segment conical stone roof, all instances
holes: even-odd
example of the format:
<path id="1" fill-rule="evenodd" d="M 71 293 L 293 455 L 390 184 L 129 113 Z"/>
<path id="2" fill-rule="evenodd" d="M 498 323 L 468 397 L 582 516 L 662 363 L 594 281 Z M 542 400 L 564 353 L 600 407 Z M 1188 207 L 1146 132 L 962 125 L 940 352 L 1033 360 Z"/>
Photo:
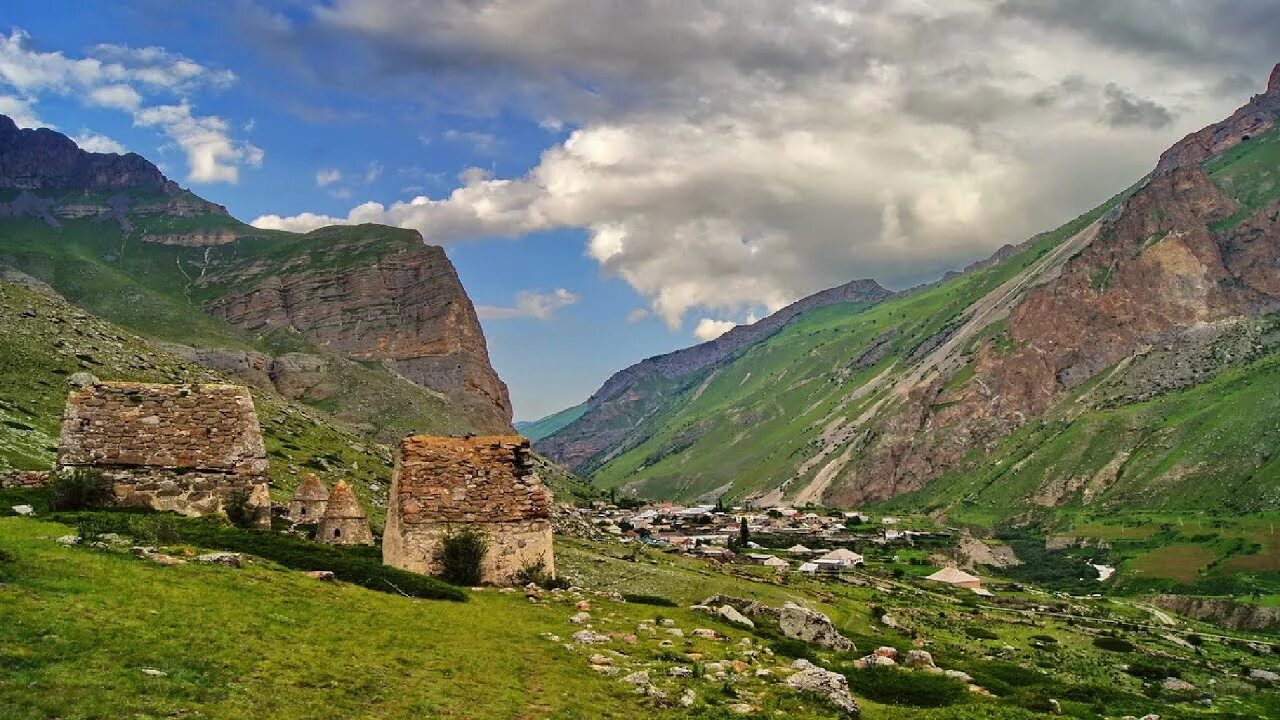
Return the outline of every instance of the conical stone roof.
<path id="1" fill-rule="evenodd" d="M 366 516 L 354 493 L 345 481 L 339 480 L 329 495 L 324 517 L 325 520 L 346 519 L 354 519 L 365 520 Z"/>
<path id="2" fill-rule="evenodd" d="M 306 473 L 296 488 L 292 499 L 296 501 L 315 502 L 322 502 L 329 499 L 330 493 L 322 480 L 315 473 Z"/>

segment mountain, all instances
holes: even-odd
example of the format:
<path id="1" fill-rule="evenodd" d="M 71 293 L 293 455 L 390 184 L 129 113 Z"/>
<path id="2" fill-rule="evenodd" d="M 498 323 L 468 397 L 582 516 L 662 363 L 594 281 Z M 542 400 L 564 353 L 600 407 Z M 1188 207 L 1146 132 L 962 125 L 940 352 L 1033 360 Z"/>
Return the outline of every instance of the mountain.
<path id="1" fill-rule="evenodd" d="M 415 231 L 371 225 L 329 227 L 305 234 L 258 230 L 231 217 L 225 209 L 178 187 L 142 156 L 84 152 L 67 137 L 48 129 L 18 129 L 11 119 L 0 116 L 0 262 L 37 278 L 83 309 L 166 346 L 167 351 L 324 411 L 380 439 L 389 440 L 411 431 L 458 432 L 509 432 L 511 410 L 507 389 L 489 363 L 485 338 L 473 306 L 442 248 L 426 245 Z"/>
<path id="2" fill-rule="evenodd" d="M 646 359 L 613 375 L 582 405 L 550 417 L 571 420 L 536 443 L 536 448 L 553 459 L 579 471 L 590 470 L 610 460 L 620 447 L 634 444 L 642 440 L 651 418 L 667 409 L 721 366 L 735 358 L 741 351 L 771 337 L 796 317 L 809 310 L 839 304 L 867 304 L 879 302 L 893 294 L 872 280 L 857 280 L 804 298 L 752 324 L 734 327 L 719 337 L 692 347 Z"/>
<path id="3" fill-rule="evenodd" d="M 993 519 L 1040 507 L 1102 506 L 1194 509 L 1208 503 L 1241 511 L 1280 508 L 1275 451 L 1280 431 L 1271 420 L 1280 409 L 1279 344 L 1273 314 L 1280 309 L 1280 129 L 1280 66 L 1264 91 L 1225 121 L 1193 133 L 1165 152 L 1150 176 L 1085 215 L 943 280 L 871 305 L 834 304 L 800 311 L 776 332 L 745 346 L 689 383 L 666 382 L 654 371 L 645 378 L 667 396 L 609 427 L 598 444 L 581 432 L 592 412 L 539 443 L 551 456 L 593 473 L 596 483 L 656 497 L 753 499 L 763 503 L 820 502 L 845 506 L 882 502 Z M 590 401 L 601 407 L 625 407 L 608 384 Z M 623 399 L 651 397 L 654 391 L 631 388 Z"/>

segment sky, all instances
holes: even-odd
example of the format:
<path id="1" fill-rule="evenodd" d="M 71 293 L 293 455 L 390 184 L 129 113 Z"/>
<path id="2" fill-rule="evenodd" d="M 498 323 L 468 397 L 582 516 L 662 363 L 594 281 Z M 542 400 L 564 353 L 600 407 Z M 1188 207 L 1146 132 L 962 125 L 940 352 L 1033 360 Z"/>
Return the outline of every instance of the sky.
<path id="1" fill-rule="evenodd" d="M 334 222 L 378 222 L 413 228 L 447 250 L 482 318 L 494 366 L 510 386 L 517 419 L 534 419 L 582 401 L 613 372 L 645 357 L 697 343 L 826 287 L 868 276 L 895 290 L 913 286 L 1060 224 L 1103 201 L 1150 170 L 1160 152 L 1182 136 L 1227 115 L 1264 87 L 1268 71 L 1280 58 L 1280 0 L 846 0 L 357 0 L 228 0 L 216 3 L 155 0 L 109 3 L 10 0 L 0 30 L 0 110 L 25 126 L 54 126 L 91 151 L 141 153 L 177 181 L 257 226 L 303 231 Z"/>

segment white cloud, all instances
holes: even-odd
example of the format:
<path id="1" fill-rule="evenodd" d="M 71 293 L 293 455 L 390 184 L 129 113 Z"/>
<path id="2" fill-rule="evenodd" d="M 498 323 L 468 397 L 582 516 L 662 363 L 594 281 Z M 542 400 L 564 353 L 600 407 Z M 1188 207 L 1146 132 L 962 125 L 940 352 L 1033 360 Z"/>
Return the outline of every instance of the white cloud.
<path id="1" fill-rule="evenodd" d="M 718 337 L 736 326 L 738 324 L 731 321 L 723 320 L 714 320 L 710 318 L 702 318 L 693 330 L 693 335 L 700 341 L 704 342 L 712 340 Z"/>
<path id="2" fill-rule="evenodd" d="M 339 181 L 342 179 L 342 172 L 337 169 L 320 169 L 315 176 L 315 182 L 318 187 L 324 187 Z"/>
<path id="3" fill-rule="evenodd" d="M 651 311 L 646 308 L 635 308 L 629 312 L 626 318 L 628 324 L 634 324 L 647 318 L 652 314 Z"/>
<path id="4" fill-rule="evenodd" d="M 481 305 L 476 307 L 477 315 L 482 319 L 496 320 L 501 319 L 530 318 L 542 320 L 551 320 L 560 309 L 577 303 L 580 299 L 578 295 L 563 288 L 559 288 L 550 293 L 533 290 L 524 290 L 517 293 L 514 306 L 506 307 Z"/>
<path id="5" fill-rule="evenodd" d="M 237 80 L 231 71 L 212 69 L 159 47 L 133 48 L 117 45 L 97 45 L 84 58 L 70 58 L 59 52 L 41 52 L 28 47 L 29 35 L 17 28 L 7 36 L 0 35 L 0 87 L 12 88 L 20 97 L 4 96 L 23 105 L 15 109 L 13 102 L 0 104 L 0 111 L 26 109 L 22 122 L 34 121 L 32 107 L 41 95 L 51 94 L 73 98 L 86 105 L 128 112 L 136 126 L 156 128 L 185 152 L 188 166 L 187 179 L 192 182 L 237 182 L 241 167 L 260 167 L 263 155 L 262 149 L 233 137 L 229 123 L 224 118 L 195 114 L 189 98 L 196 90 L 225 88 Z"/>
<path id="6" fill-rule="evenodd" d="M 1220 28 L 1231 5 L 1118 3 L 1098 12 L 1094 3 L 1031 0 L 871 3 L 688 0 L 680 3 L 585 3 L 556 0 L 397 3 L 393 0 L 336 0 L 316 9 L 318 43 L 334 29 L 349 33 L 352 49 L 371 59 L 371 74 L 393 67 L 415 94 L 473 105 L 477 112 L 516 112 L 535 121 L 550 117 L 576 130 L 544 152 L 529 172 L 501 178 L 473 170 L 446 196 L 361 205 L 325 222 L 381 222 L 420 230 L 430 243 L 571 228 L 587 232 L 586 255 L 649 299 L 650 310 L 674 329 L 693 308 L 733 318 L 752 308 L 776 309 L 805 294 L 858 277 L 874 277 L 893 287 L 908 286 L 1065 221 L 1127 185 L 1152 167 L 1159 152 L 1183 134 L 1227 114 L 1246 98 L 1218 94 L 1223 78 L 1248 73 L 1259 86 L 1280 48 L 1277 14 L 1256 13 L 1251 24 Z M 264 216 L 254 224 L 304 225 L 321 217 L 304 220 Z M 296 42 L 307 42 L 304 30 L 292 28 Z M 708 334 L 724 323 L 706 318 Z M 1234 37 L 1230 50 L 1213 37 Z"/>
<path id="7" fill-rule="evenodd" d="M 375 162 L 370 162 L 364 174 L 363 179 L 364 184 L 371 184 L 377 180 L 381 175 L 385 167 L 381 163 L 374 161 Z"/>
<path id="8" fill-rule="evenodd" d="M 89 152 L 123 154 L 129 152 L 122 144 L 113 139 L 101 134 L 86 130 L 78 135 L 72 136 L 72 140 L 82 149 Z"/>
<path id="9" fill-rule="evenodd" d="M 485 155 L 495 154 L 501 142 L 494 134 L 471 131 L 461 131 L 450 129 L 443 134 L 444 138 L 451 142 L 459 142 L 469 144 L 475 152 Z"/>
<path id="10" fill-rule="evenodd" d="M 19 128 L 53 127 L 51 125 L 40 120 L 30 103 L 20 98 L 9 95 L 0 95 L 0 114 L 9 116 Z"/>

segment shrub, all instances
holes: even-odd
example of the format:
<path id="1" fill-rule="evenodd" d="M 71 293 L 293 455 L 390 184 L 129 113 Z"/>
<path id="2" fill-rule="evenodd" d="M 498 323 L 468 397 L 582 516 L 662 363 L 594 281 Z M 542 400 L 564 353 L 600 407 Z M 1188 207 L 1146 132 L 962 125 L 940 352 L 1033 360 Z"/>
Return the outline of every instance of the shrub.
<path id="1" fill-rule="evenodd" d="M 815 663 L 818 659 L 817 654 L 808 643 L 791 638 L 781 637 L 770 642 L 770 647 L 776 655 L 796 659 L 805 659 Z"/>
<path id="2" fill-rule="evenodd" d="M 1126 672 L 1131 675 L 1148 680 L 1162 680 L 1169 677 L 1181 677 L 1181 670 L 1174 665 L 1151 658 L 1141 657 L 1129 662 Z"/>
<path id="3" fill-rule="evenodd" d="M 1047 635 L 1034 635 L 1029 638 L 1032 640 L 1040 642 L 1044 644 L 1057 644 L 1059 641 L 1055 637 Z"/>
<path id="4" fill-rule="evenodd" d="M 879 666 L 863 669 L 856 669 L 846 672 L 850 685 L 859 694 L 877 702 L 890 704 L 932 708 L 949 706 L 966 698 L 969 692 L 966 684 L 955 678 L 925 673 L 903 671 L 896 668 Z"/>
<path id="5" fill-rule="evenodd" d="M 176 516 L 168 514 L 157 514 L 155 515 L 142 515 L 131 518 L 129 532 L 131 536 L 138 540 L 158 544 L 178 543 L 182 538 Z"/>
<path id="6" fill-rule="evenodd" d="M 991 630 L 982 627 L 972 626 L 964 629 L 965 635 L 972 639 L 991 640 L 996 640 L 1000 637 Z"/>
<path id="7" fill-rule="evenodd" d="M 249 504 L 250 494 L 244 490 L 233 490 L 228 495 L 224 504 L 224 512 L 233 525 L 239 528 L 246 529 L 253 527 L 255 520 L 254 508 Z"/>
<path id="8" fill-rule="evenodd" d="M 663 607 L 678 607 L 678 603 L 665 597 L 647 594 L 637 594 L 623 593 L 622 597 L 624 601 L 629 603 Z"/>
<path id="9" fill-rule="evenodd" d="M 545 561 L 539 560 L 521 568 L 516 574 L 515 578 L 520 585 L 527 585 L 532 583 L 540 587 L 548 589 L 566 589 L 570 584 L 565 580 L 554 576 L 546 571 Z"/>
<path id="10" fill-rule="evenodd" d="M 1133 644 L 1121 638 L 1108 636 L 1100 636 L 1093 639 L 1093 645 L 1098 648 L 1114 652 L 1118 652 L 1127 653 L 1132 652 L 1136 649 Z"/>
<path id="11" fill-rule="evenodd" d="M 53 508 L 60 511 L 73 510 L 81 510 L 109 505 L 114 501 L 114 493 L 111 480 L 99 471 L 87 469 L 75 469 L 70 472 L 56 475 L 50 483 L 51 500 Z"/>
<path id="12" fill-rule="evenodd" d="M 489 544 L 486 535 L 470 528 L 452 533 L 445 537 L 440 550 L 438 560 L 443 566 L 443 578 L 452 584 L 470 586 L 480 584 L 482 577 L 483 562 L 488 550 Z"/>

